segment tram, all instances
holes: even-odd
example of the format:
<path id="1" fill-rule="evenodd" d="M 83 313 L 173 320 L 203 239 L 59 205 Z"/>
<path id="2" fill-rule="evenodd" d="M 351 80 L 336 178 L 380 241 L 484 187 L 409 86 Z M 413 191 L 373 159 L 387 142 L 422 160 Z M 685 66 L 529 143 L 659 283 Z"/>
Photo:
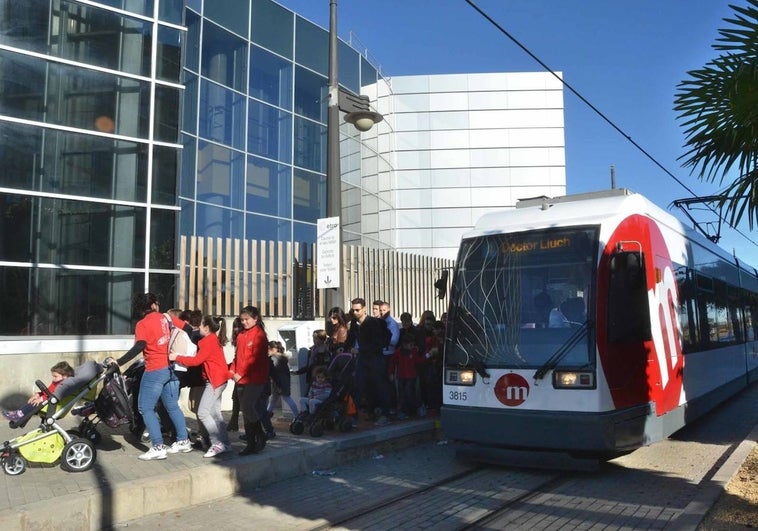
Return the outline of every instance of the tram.
<path id="1" fill-rule="evenodd" d="M 462 240 L 452 281 L 444 350 L 442 428 L 448 439 L 463 443 L 469 457 L 490 462 L 510 462 L 528 452 L 539 461 L 550 455 L 603 460 L 613 458 L 665 438 L 758 379 L 758 277 L 755 271 L 639 194 L 621 188 L 594 193 L 519 201 L 514 209 L 485 215 Z"/>

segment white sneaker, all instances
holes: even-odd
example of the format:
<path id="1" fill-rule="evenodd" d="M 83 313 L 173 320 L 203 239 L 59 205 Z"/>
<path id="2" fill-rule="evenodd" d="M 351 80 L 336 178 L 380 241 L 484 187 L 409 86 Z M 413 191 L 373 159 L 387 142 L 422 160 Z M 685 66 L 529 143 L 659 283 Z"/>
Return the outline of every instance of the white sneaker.
<path id="1" fill-rule="evenodd" d="M 138 456 L 139 459 L 147 461 L 150 460 L 158 460 L 167 458 L 167 452 L 169 451 L 165 445 L 157 445 L 152 447 L 146 452 Z"/>
<path id="2" fill-rule="evenodd" d="M 167 447 L 167 452 L 172 454 L 179 453 L 184 453 L 191 452 L 193 448 L 191 443 L 189 439 L 184 439 L 186 440 L 178 441 L 174 442 L 168 449 Z"/>
<path id="3" fill-rule="evenodd" d="M 210 447 L 203 457 L 206 458 L 211 458 L 223 453 L 228 452 L 229 448 L 225 445 L 221 443 L 216 443 Z"/>

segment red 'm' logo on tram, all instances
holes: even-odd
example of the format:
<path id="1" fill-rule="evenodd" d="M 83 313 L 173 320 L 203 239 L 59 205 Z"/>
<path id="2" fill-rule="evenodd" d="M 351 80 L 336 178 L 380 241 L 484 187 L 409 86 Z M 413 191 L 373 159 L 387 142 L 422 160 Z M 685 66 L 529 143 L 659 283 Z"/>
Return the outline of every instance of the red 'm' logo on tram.
<path id="1" fill-rule="evenodd" d="M 519 375 L 514 373 L 510 373 L 500 377 L 496 383 L 494 390 L 497 398 L 500 402 L 507 406 L 512 407 L 520 405 L 526 400 L 529 394 L 530 387 L 526 379 Z"/>

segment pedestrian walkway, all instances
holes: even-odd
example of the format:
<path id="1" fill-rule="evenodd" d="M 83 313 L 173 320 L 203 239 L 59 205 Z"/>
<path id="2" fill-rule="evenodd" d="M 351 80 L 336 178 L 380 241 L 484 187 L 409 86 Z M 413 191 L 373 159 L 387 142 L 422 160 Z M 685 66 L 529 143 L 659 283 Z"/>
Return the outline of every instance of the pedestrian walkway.
<path id="1" fill-rule="evenodd" d="M 120 430 L 102 429 L 103 439 L 97 446 L 97 459 L 91 470 L 81 473 L 64 472 L 59 466 L 48 468 L 29 467 L 19 476 L 1 475 L 2 493 L 0 497 L 0 529 L 15 530 L 42 529 L 106 529 L 120 522 L 201 503 L 327 467 L 332 467 L 372 452 L 385 451 L 436 437 L 437 419 L 430 418 L 396 422 L 380 428 L 364 422 L 351 433 L 327 432 L 322 438 L 289 434 L 287 422 L 282 418 L 276 423 L 277 436 L 268 442 L 265 450 L 260 454 L 242 457 L 236 454 L 244 445 L 233 432 L 234 451 L 211 459 L 204 458 L 201 450 L 171 455 L 165 460 L 144 462 L 136 458 L 148 448 L 135 437 Z M 11 430 L 5 422 L 0 427 L 0 436 L 4 441 L 30 431 L 37 426 L 30 422 L 24 430 Z M 188 425 L 193 428 L 193 421 L 188 418 Z"/>

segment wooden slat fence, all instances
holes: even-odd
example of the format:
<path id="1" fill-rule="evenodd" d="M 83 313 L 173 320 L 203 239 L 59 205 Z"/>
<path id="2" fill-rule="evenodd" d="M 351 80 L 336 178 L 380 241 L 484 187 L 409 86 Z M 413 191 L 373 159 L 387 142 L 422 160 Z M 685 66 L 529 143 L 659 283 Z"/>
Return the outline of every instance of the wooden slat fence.
<path id="1" fill-rule="evenodd" d="M 181 236 L 179 250 L 179 269 L 178 304 L 180 308 L 199 309 L 208 314 L 231 316 L 237 314 L 244 305 L 257 306 L 265 317 L 296 319 L 316 319 L 325 317 L 323 290 L 316 289 L 315 244 Z M 444 269 L 452 269 L 455 261 L 388 250 L 343 245 L 343 253 L 345 308 L 353 297 L 363 297 L 368 304 L 377 299 L 389 301 L 395 318 L 407 310 L 416 321 L 424 310 L 432 310 L 437 316 L 446 311 L 447 299 L 439 299 L 434 284 Z"/>

